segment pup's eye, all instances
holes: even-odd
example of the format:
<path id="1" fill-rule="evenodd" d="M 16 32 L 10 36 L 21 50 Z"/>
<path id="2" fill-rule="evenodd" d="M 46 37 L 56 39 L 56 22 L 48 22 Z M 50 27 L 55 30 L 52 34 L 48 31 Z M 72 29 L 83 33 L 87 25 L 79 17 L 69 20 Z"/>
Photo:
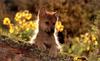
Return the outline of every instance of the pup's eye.
<path id="1" fill-rule="evenodd" d="M 55 23 L 52 24 L 55 25 Z"/>

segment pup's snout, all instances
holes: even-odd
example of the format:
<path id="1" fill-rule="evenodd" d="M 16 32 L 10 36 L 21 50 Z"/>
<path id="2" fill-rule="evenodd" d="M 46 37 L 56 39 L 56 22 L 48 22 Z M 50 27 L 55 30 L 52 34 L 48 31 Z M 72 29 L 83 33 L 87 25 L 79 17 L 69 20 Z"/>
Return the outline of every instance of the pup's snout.
<path id="1" fill-rule="evenodd" d="M 56 26 L 52 26 L 51 29 L 54 29 L 55 27 Z"/>
<path id="2" fill-rule="evenodd" d="M 54 32 L 54 26 L 51 27 L 51 32 Z"/>

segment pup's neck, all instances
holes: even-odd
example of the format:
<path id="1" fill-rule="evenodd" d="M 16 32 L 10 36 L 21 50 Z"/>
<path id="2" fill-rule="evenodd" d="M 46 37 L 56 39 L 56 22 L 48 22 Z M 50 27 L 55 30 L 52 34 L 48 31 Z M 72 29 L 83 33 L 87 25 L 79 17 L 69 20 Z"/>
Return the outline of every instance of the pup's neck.
<path id="1" fill-rule="evenodd" d="M 50 29 L 49 32 L 46 28 L 46 30 L 41 30 L 40 26 L 39 29 L 38 35 L 39 33 L 42 34 L 40 33 L 44 34 L 43 33 L 48 35 L 49 36 L 53 36 L 54 32 L 54 29 Z"/>

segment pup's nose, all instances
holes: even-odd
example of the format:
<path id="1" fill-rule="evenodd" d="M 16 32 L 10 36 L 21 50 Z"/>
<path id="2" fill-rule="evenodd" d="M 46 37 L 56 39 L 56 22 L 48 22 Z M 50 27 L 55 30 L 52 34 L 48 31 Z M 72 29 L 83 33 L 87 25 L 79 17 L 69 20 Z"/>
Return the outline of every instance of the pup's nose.
<path id="1" fill-rule="evenodd" d="M 52 32 L 54 32 L 54 26 L 52 26 L 51 29 Z"/>

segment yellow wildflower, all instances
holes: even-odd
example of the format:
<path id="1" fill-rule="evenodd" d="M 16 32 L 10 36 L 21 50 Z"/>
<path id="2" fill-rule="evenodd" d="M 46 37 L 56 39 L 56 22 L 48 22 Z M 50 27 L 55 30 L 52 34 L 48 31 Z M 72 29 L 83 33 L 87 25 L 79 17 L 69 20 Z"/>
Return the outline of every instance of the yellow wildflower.
<path id="1" fill-rule="evenodd" d="M 17 12 L 15 16 L 16 17 L 22 16 L 20 14 L 20 13 L 21 12 Z"/>
<path id="2" fill-rule="evenodd" d="M 24 17 L 28 20 L 30 20 L 32 18 L 32 14 L 30 13 L 31 14 L 28 14 Z"/>
<path id="3" fill-rule="evenodd" d="M 64 27 L 61 22 L 62 21 L 57 21 L 55 26 L 57 30 L 57 31 L 62 32 L 64 28 Z"/>
<path id="4" fill-rule="evenodd" d="M 26 27 L 27 29 L 28 25 L 27 23 L 23 23 L 21 26 L 21 28 L 25 29 Z"/>
<path id="5" fill-rule="evenodd" d="M 15 26 L 15 28 L 17 32 L 21 30 L 20 29 L 18 26 Z"/>
<path id="6" fill-rule="evenodd" d="M 82 58 L 79 56 L 75 56 L 74 59 L 74 61 L 81 61 L 83 60 L 79 58 Z"/>
<path id="7" fill-rule="evenodd" d="M 30 29 L 31 28 L 26 28 L 26 31 L 29 31 Z"/>
<path id="8" fill-rule="evenodd" d="M 19 19 L 17 23 L 20 24 L 22 24 L 26 22 L 27 21 L 23 18 Z"/>
<path id="9" fill-rule="evenodd" d="M 29 14 L 29 11 L 28 10 L 24 10 L 22 13 L 23 18 L 24 17 L 28 14 Z"/>
<path id="10" fill-rule="evenodd" d="M 86 36 L 83 40 L 83 43 L 87 43 L 89 40 L 88 36 L 87 38 Z"/>
<path id="11" fill-rule="evenodd" d="M 32 30 L 36 29 L 36 25 L 37 27 L 36 23 L 35 23 L 31 21 L 29 23 L 29 28 L 34 29 Z"/>
<path id="12" fill-rule="evenodd" d="M 21 13 L 20 13 L 22 16 L 28 20 L 32 18 L 32 14 L 28 12 L 30 11 L 26 10 L 25 10 Z"/>
<path id="13" fill-rule="evenodd" d="M 28 20 L 32 18 L 32 14 L 28 12 L 30 11 L 26 10 L 25 11 L 21 11 L 17 13 L 16 12 L 15 19 L 16 21 L 20 21 L 23 17 L 24 18 Z"/>
<path id="14" fill-rule="evenodd" d="M 96 40 L 96 36 L 92 34 L 91 37 L 92 35 L 92 41 L 95 41 Z"/>
<path id="15" fill-rule="evenodd" d="M 10 26 L 9 32 L 12 33 L 14 32 L 14 29 L 13 24 L 10 24 L 9 28 Z"/>
<path id="16" fill-rule="evenodd" d="M 96 45 L 98 45 L 98 42 L 96 41 L 93 43 Z"/>
<path id="17" fill-rule="evenodd" d="M 19 21 L 19 18 L 15 17 L 15 19 L 14 17 L 15 21 Z"/>
<path id="18" fill-rule="evenodd" d="M 24 19 L 21 21 L 24 23 L 27 21 Z"/>
<path id="19" fill-rule="evenodd" d="M 14 31 L 13 27 L 12 29 L 11 27 L 9 30 L 10 33 L 13 33 Z"/>
<path id="20" fill-rule="evenodd" d="M 28 10 L 23 10 L 25 11 L 22 13 L 27 14 L 30 12 Z"/>
<path id="21" fill-rule="evenodd" d="M 21 20 L 17 23 L 22 24 L 23 22 Z"/>
<path id="22" fill-rule="evenodd" d="M 22 17 L 21 12 L 18 12 L 15 16 L 15 20 L 18 21 L 20 21 L 18 20 Z"/>
<path id="23" fill-rule="evenodd" d="M 34 25 L 32 21 L 30 21 L 29 24 L 30 27 L 33 27 Z"/>
<path id="24" fill-rule="evenodd" d="M 5 25 L 9 25 L 11 23 L 9 18 L 7 16 L 5 19 L 4 17 L 3 24 Z"/>
<path id="25" fill-rule="evenodd" d="M 74 61 L 77 61 L 79 57 L 77 56 L 75 56 L 74 59 Z"/>

